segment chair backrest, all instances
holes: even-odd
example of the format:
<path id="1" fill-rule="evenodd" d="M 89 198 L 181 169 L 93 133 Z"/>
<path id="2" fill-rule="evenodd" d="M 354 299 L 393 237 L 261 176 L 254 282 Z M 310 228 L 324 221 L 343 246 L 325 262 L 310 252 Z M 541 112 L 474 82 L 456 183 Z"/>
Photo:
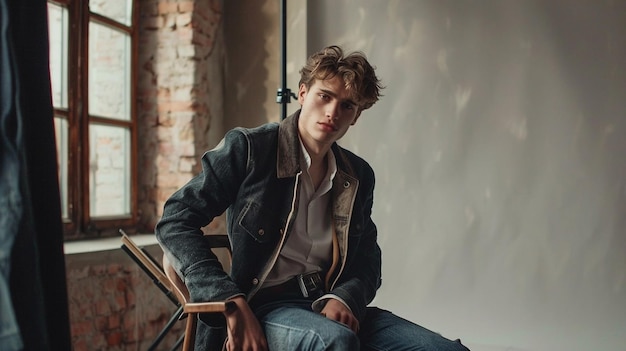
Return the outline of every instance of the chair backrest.
<path id="1" fill-rule="evenodd" d="M 210 234 L 203 237 L 208 241 L 211 248 L 218 257 L 223 266 L 224 269 L 229 269 L 230 263 L 232 258 L 232 254 L 228 236 L 224 234 Z M 163 255 L 163 269 L 166 276 L 172 284 L 173 290 L 180 302 L 186 304 L 190 302 L 189 293 L 185 284 L 165 255 Z"/>
<path id="2" fill-rule="evenodd" d="M 179 302 L 171 297 L 173 287 L 170 281 L 166 275 L 163 269 L 152 256 L 149 255 L 145 250 L 140 247 L 122 230 L 120 230 L 122 245 L 122 247 L 130 256 L 153 280 L 156 285 L 171 299 L 177 304 Z"/>
<path id="3" fill-rule="evenodd" d="M 163 265 L 165 273 L 167 277 L 172 282 L 173 290 L 179 301 L 184 304 L 189 303 L 190 301 L 189 293 L 186 286 L 169 261 L 165 255 L 163 255 Z"/>
<path id="4" fill-rule="evenodd" d="M 183 351 L 188 351 L 193 350 L 196 326 L 196 321 L 199 313 L 223 313 L 234 308 L 235 303 L 232 301 L 222 301 L 191 303 L 189 300 L 189 294 L 187 289 L 182 280 L 178 275 L 167 259 L 166 255 L 163 255 L 163 267 L 147 252 L 136 244 L 124 231 L 120 229 L 120 233 L 122 236 L 122 247 L 129 255 L 153 280 L 170 299 L 180 307 L 175 316 L 177 320 L 183 312 L 187 317 L 184 335 L 181 339 Z M 227 235 L 221 234 L 216 235 L 206 235 L 204 236 L 220 261 L 224 267 L 230 269 L 231 253 L 230 243 Z M 161 335 L 157 339 L 153 345 L 158 345 Z M 169 330 L 171 321 L 166 328 Z"/>
<path id="5" fill-rule="evenodd" d="M 163 264 L 164 272 L 171 282 L 173 290 L 179 301 L 183 306 L 185 311 L 188 315 L 183 345 L 183 351 L 190 351 L 194 348 L 197 319 L 199 313 L 223 313 L 234 308 L 235 304 L 233 301 L 219 301 L 209 302 L 191 303 L 188 290 L 183 281 L 168 260 L 166 255 L 163 255 Z M 210 246 L 222 264 L 223 268 L 227 263 L 230 270 L 231 252 L 230 242 L 227 235 L 205 235 L 204 238 L 209 241 Z M 223 255 L 220 255 L 220 249 L 225 252 L 226 257 L 222 260 Z"/>

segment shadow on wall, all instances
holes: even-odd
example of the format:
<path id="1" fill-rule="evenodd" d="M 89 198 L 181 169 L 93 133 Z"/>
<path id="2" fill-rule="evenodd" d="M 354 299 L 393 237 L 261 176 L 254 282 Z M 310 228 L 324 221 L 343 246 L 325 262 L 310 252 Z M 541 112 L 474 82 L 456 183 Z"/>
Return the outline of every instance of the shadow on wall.
<path id="1" fill-rule="evenodd" d="M 622 252 L 626 242 L 626 175 L 625 143 L 626 71 L 622 63 L 626 58 L 624 10 L 626 2 L 571 0 L 485 1 L 407 0 L 384 2 L 373 0 L 309 1 L 309 47 L 319 47 L 332 42 L 366 52 L 386 85 L 385 97 L 364 115 L 340 143 L 368 160 L 377 173 L 373 214 L 383 252 L 383 285 L 375 302 L 445 334 L 460 337 L 464 342 L 530 350 L 552 350 L 623 349 L 623 334 L 626 261 Z"/>
<path id="2" fill-rule="evenodd" d="M 268 11 L 268 6 L 262 0 L 236 1 L 224 1 L 224 33 L 226 52 L 224 92 L 224 126 L 226 131 L 236 126 L 250 127 L 257 126 L 277 117 L 278 109 L 273 112 L 264 108 L 268 95 L 266 83 L 274 80 L 269 71 L 266 64 L 272 54 L 268 51 L 268 47 L 278 47 L 274 45 L 269 45 L 268 41 L 277 40 L 274 27 L 278 20 L 277 4 Z"/>

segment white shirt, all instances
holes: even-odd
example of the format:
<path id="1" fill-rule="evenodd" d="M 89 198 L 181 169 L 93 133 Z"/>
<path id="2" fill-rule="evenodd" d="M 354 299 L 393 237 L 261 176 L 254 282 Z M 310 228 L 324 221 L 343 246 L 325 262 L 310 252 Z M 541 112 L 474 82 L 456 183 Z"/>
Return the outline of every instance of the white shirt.
<path id="1" fill-rule="evenodd" d="M 296 275 L 316 271 L 326 272 L 330 265 L 332 257 L 332 225 L 329 207 L 331 196 L 332 181 L 337 171 L 336 160 L 332 150 L 328 151 L 327 158 L 328 165 L 326 174 L 316 191 L 309 171 L 311 164 L 311 158 L 300 140 L 302 157 L 300 158 L 302 173 L 299 189 L 299 198 L 297 215 L 290 235 L 280 253 L 275 264 L 262 286 L 267 287 L 281 284 Z"/>

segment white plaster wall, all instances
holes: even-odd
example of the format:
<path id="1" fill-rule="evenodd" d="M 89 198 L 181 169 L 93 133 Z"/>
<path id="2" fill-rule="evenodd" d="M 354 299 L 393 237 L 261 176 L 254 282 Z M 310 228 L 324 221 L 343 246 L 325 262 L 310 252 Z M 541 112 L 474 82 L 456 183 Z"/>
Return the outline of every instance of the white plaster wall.
<path id="1" fill-rule="evenodd" d="M 341 143 L 370 161 L 377 173 L 374 218 L 378 225 L 384 263 L 383 285 L 375 302 L 451 338 L 459 337 L 474 350 L 626 350 L 626 91 L 626 1 L 554 0 L 548 1 L 470 0 L 308 0 L 307 23 L 307 54 L 331 43 L 364 51 L 376 66 L 387 87 L 383 100 L 366 112 Z"/>

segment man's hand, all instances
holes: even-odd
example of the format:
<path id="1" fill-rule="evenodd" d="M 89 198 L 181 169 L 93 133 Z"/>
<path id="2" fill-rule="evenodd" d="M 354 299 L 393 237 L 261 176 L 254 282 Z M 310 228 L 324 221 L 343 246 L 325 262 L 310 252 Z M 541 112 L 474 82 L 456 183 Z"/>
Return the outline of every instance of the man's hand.
<path id="1" fill-rule="evenodd" d="M 320 313 L 327 318 L 339 322 L 347 326 L 356 333 L 358 333 L 359 327 L 359 322 L 348 308 L 342 303 L 336 299 L 330 298 Z"/>
<path id="2" fill-rule="evenodd" d="M 251 310 L 244 297 L 239 296 L 231 300 L 236 303 L 237 307 L 231 311 L 225 313 L 227 324 L 228 339 L 226 345 L 227 351 L 268 351 L 266 338 L 256 317 Z"/>

